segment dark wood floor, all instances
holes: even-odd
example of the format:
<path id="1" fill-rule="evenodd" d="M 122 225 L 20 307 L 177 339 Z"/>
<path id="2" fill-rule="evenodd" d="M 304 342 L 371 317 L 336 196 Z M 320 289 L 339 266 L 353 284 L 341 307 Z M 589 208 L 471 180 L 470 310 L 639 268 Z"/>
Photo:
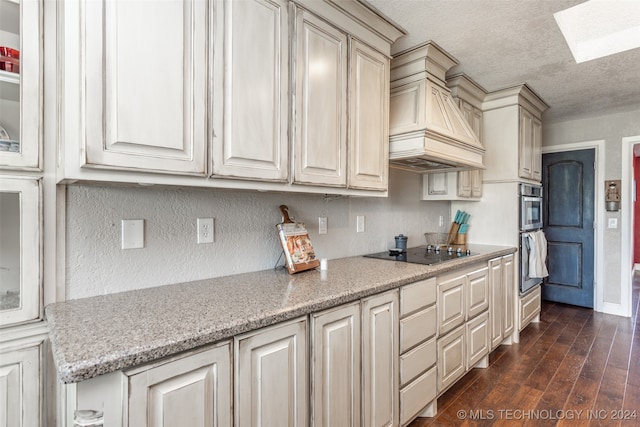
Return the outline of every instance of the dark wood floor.
<path id="1" fill-rule="evenodd" d="M 436 417 L 416 419 L 409 427 L 440 426 L 487 426 L 492 425 L 557 426 L 640 426 L 640 323 L 639 312 L 640 274 L 636 273 L 633 285 L 633 309 L 631 318 L 608 315 L 577 307 L 543 301 L 541 323 L 529 325 L 521 334 L 520 343 L 509 346 L 499 346 L 490 356 L 490 366 L 486 369 L 474 369 L 438 399 L 438 413 Z"/>

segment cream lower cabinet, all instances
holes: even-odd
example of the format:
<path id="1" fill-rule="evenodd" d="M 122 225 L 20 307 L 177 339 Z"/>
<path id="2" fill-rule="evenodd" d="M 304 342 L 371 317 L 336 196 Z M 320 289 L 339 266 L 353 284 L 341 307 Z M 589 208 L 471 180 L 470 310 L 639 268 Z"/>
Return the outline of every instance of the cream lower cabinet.
<path id="1" fill-rule="evenodd" d="M 362 300 L 362 373 L 363 377 L 362 404 L 363 411 L 362 424 L 369 427 L 392 426 L 398 425 L 399 420 L 398 380 L 399 348 L 398 323 L 398 291 L 394 290 L 370 297 Z"/>
<path id="2" fill-rule="evenodd" d="M 436 346 L 437 320 L 436 291 L 436 279 L 432 278 L 404 286 L 400 290 L 400 425 L 406 425 L 417 416 L 426 416 L 431 415 L 430 408 L 434 404 L 437 394 L 437 387 L 436 363 L 437 353 Z"/>
<path id="3" fill-rule="evenodd" d="M 491 302 L 489 312 L 491 328 L 491 351 L 502 343 L 511 344 L 511 335 L 514 330 L 514 310 L 515 274 L 514 255 L 511 254 L 500 258 L 493 259 L 489 261 L 489 278 L 490 298 Z"/>
<path id="4" fill-rule="evenodd" d="M 518 298 L 519 303 L 518 306 L 518 331 L 522 331 L 529 323 L 538 322 L 541 310 L 541 289 L 539 285 L 538 287 L 523 296 Z"/>
<path id="5" fill-rule="evenodd" d="M 226 343 L 167 363 L 155 365 L 140 372 L 130 372 L 129 381 L 128 425 L 132 427 L 137 426 L 160 427 L 223 427 L 232 425 L 232 377 L 230 344 Z"/>
<path id="6" fill-rule="evenodd" d="M 349 426 L 356 427 L 361 425 L 361 323 L 360 302 L 351 304 L 311 315 L 311 354 L 310 367 L 311 389 L 311 426 Z"/>
<path id="7" fill-rule="evenodd" d="M 47 335 L 47 328 L 39 324 L 32 324 L 18 330 L 10 331 L 4 330 L 0 342 L 0 425 L 9 427 L 38 427 L 46 424 L 43 409 L 43 366 L 42 361 L 43 343 Z M 31 335 L 30 331 L 34 332 L 38 335 Z M 13 335 L 16 339 L 12 340 Z"/>
<path id="8" fill-rule="evenodd" d="M 235 376 L 235 423 L 236 427 L 255 426 L 304 426 L 308 424 L 307 335 L 307 317 L 265 328 L 234 338 Z"/>
<path id="9" fill-rule="evenodd" d="M 475 366 L 486 367 L 487 357 L 490 350 L 490 326 L 488 313 L 489 301 L 489 274 L 487 264 L 462 269 L 437 278 L 438 329 L 439 333 L 437 341 L 438 395 L 443 393 L 469 370 Z"/>

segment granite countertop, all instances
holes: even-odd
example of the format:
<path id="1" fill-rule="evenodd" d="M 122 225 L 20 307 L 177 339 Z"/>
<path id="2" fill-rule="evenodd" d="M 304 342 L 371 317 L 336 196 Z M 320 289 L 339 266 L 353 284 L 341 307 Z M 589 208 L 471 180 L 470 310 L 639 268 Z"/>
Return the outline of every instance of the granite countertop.
<path id="1" fill-rule="evenodd" d="M 358 257 L 329 260 L 327 271 L 311 270 L 291 275 L 282 270 L 268 270 L 178 284 L 67 301 L 48 305 L 44 310 L 49 325 L 53 356 L 59 380 L 65 383 L 77 382 L 111 372 L 131 367 L 204 345 L 227 339 L 239 334 L 339 305 L 478 262 L 515 252 L 515 247 L 470 245 L 475 255 L 431 266 Z"/>

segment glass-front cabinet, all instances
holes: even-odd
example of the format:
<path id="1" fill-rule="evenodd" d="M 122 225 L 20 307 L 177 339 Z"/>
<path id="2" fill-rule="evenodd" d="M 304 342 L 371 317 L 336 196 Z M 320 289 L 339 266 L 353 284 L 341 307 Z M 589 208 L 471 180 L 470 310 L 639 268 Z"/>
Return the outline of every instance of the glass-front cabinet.
<path id="1" fill-rule="evenodd" d="M 42 146 L 41 142 L 42 136 L 42 69 L 42 3 L 38 0 L 0 0 L 0 169 L 10 169 L 30 171 L 41 170 Z"/>
<path id="2" fill-rule="evenodd" d="M 42 286 L 41 250 L 42 150 L 42 135 L 43 21 L 43 2 L 39 0 L 0 0 L 0 326 L 4 327 L 40 319 Z"/>
<path id="3" fill-rule="evenodd" d="M 40 315 L 40 273 L 41 269 L 40 248 L 40 180 L 20 177 L 14 178 L 3 176 L 0 179 L 0 326 L 5 326 L 37 319 Z"/>

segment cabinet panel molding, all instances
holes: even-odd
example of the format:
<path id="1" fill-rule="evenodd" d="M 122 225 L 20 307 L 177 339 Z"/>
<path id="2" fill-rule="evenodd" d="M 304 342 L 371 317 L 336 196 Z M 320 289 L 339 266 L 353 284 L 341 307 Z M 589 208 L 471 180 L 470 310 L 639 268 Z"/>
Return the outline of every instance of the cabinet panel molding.
<path id="1" fill-rule="evenodd" d="M 81 14 L 81 27 L 93 31 L 83 31 L 82 56 L 84 60 L 83 88 L 80 94 L 84 112 L 81 125 L 81 136 L 84 142 L 83 165 L 154 172 L 205 175 L 207 142 L 208 136 L 206 114 L 207 107 L 208 3 L 184 1 L 164 2 L 154 5 L 151 17 L 146 2 L 124 2 L 96 1 L 84 3 Z"/>
<path id="2" fill-rule="evenodd" d="M 289 44 L 288 3 L 283 0 L 248 0 L 244 1 L 226 1 L 219 3 L 216 12 L 216 38 L 221 41 L 217 47 L 222 60 L 214 65 L 213 115 L 214 133 L 211 151 L 213 175 L 283 181 L 289 178 L 288 155 L 289 111 Z"/>

